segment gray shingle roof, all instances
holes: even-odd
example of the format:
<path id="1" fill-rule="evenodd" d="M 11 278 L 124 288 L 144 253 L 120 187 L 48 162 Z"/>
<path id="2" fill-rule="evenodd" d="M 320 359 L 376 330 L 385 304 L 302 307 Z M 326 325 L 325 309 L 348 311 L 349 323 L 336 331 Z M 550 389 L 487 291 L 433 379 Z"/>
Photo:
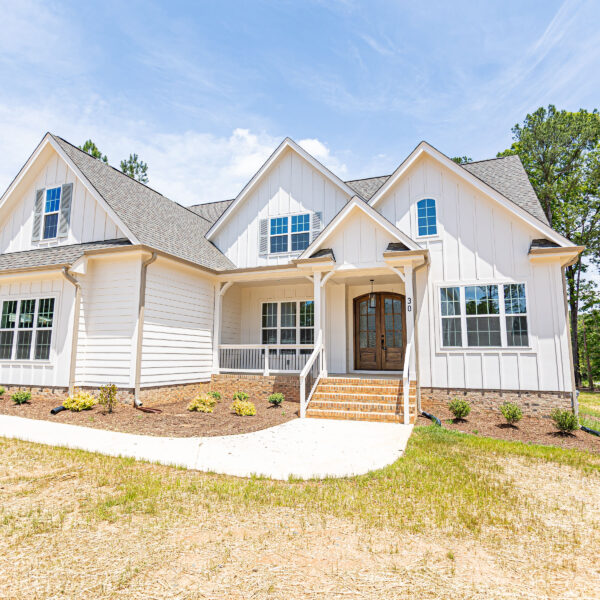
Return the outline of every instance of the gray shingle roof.
<path id="1" fill-rule="evenodd" d="M 392 242 L 387 245 L 386 251 L 390 252 L 397 251 L 409 251 L 410 249 L 404 244 L 400 242 Z"/>
<path id="2" fill-rule="evenodd" d="M 234 200 L 222 200 L 224 201 L 219 201 L 195 205 L 188 207 L 190 210 L 204 218 L 212 224 L 221 216 Z"/>
<path id="3" fill-rule="evenodd" d="M 52 136 L 100 195 L 141 243 L 161 251 L 212 269 L 221 270 L 235 267 L 205 236 L 211 223 L 196 213 L 170 200 L 159 193 L 127 176 L 116 169 L 94 158 L 57 136 Z"/>
<path id="4" fill-rule="evenodd" d="M 317 251 L 312 254 L 310 258 L 314 258 L 331 257 L 335 262 L 335 256 L 332 248 L 325 248 Z"/>
<path id="5" fill-rule="evenodd" d="M 524 168 L 518 156 L 504 157 L 469 163 L 460 166 L 480 179 L 513 202 L 547 225 L 548 221 Z M 364 179 L 347 181 L 346 183 L 366 200 L 370 200 L 377 191 L 387 180 L 390 175 Z"/>
<path id="6" fill-rule="evenodd" d="M 389 175 L 377 177 L 346 181 L 345 183 L 364 199 L 368 201 L 385 182 L 391 176 Z"/>
<path id="7" fill-rule="evenodd" d="M 536 239 L 533 239 L 530 246 L 530 250 L 533 248 L 548 248 L 559 247 L 559 244 L 556 243 L 545 238 L 540 238 Z"/>
<path id="8" fill-rule="evenodd" d="M 57 246 L 24 251 L 0 254 L 0 271 L 16 270 L 23 269 L 64 265 L 70 265 L 78 259 L 82 257 L 86 251 L 120 247 L 131 244 L 128 239 L 117 239 L 115 240 L 110 240 L 71 245 Z"/>
<path id="9" fill-rule="evenodd" d="M 462 167 L 483 181 L 548 226 L 548 221 L 519 157 L 514 155 L 505 157 L 463 164 Z"/>

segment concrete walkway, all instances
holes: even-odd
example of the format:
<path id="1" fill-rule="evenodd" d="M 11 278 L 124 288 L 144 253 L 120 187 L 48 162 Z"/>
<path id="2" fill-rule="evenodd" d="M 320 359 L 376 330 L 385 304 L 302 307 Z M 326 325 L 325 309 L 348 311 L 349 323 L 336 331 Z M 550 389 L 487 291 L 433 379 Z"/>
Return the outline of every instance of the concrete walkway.
<path id="1" fill-rule="evenodd" d="M 146 436 L 5 415 L 0 415 L 0 436 L 56 446 L 80 449 L 108 455 L 129 457 L 167 465 L 244 477 L 258 475 L 284 480 L 292 476 L 304 479 L 358 475 L 390 464 L 402 455 L 412 431 L 412 425 L 316 419 L 296 419 L 268 429 L 247 434 L 213 437 L 177 438 Z"/>

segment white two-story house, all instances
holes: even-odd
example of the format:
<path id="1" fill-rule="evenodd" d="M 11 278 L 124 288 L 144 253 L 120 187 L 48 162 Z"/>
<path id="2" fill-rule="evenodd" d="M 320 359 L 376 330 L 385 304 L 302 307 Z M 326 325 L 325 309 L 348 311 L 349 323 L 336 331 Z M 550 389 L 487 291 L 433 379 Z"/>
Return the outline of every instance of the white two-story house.
<path id="1" fill-rule="evenodd" d="M 0 383 L 7 387 L 33 389 L 33 395 L 55 395 L 58 400 L 75 388 L 95 388 L 108 382 L 118 384 L 123 397 L 146 402 L 190 396 L 209 385 L 228 394 L 240 389 L 257 398 L 282 390 L 289 400 L 300 401 L 300 415 L 409 421 L 419 409 L 460 395 L 488 409 L 510 398 L 528 411 L 546 412 L 556 406 L 574 408 L 574 387 L 564 287 L 564 267 L 577 259 L 582 249 L 552 230 L 517 156 L 458 165 L 424 141 L 389 175 L 344 182 L 291 140 L 286 138 L 234 200 L 183 207 L 51 134 L 46 135 L 0 200 Z"/>

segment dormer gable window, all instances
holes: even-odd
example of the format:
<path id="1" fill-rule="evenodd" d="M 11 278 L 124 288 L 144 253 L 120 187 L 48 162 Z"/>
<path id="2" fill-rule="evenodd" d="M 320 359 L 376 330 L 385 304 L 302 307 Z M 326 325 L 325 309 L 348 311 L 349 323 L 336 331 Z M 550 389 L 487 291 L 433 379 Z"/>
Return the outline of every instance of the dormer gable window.
<path id="1" fill-rule="evenodd" d="M 417 202 L 417 221 L 418 237 L 438 235 L 437 234 L 436 201 L 430 197 Z"/>
<path id="2" fill-rule="evenodd" d="M 261 256 L 290 253 L 299 253 L 306 249 L 319 233 L 321 229 L 321 213 L 306 213 L 271 217 L 260 221 L 259 252 Z"/>
<path id="3" fill-rule="evenodd" d="M 44 211 L 43 239 L 52 239 L 57 237 L 59 215 L 60 209 L 61 191 L 60 187 L 46 189 L 46 195 Z"/>

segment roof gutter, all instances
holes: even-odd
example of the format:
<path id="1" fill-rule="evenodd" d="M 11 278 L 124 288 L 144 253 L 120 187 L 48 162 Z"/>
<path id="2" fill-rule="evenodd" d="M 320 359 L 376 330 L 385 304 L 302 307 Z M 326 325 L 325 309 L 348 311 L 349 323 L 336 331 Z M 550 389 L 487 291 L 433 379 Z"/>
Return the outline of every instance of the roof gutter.
<path id="1" fill-rule="evenodd" d="M 68 266 L 64 266 L 61 271 L 61 273 L 65 279 L 75 286 L 75 297 L 72 339 L 70 365 L 69 374 L 69 396 L 73 395 L 74 391 L 76 370 L 77 351 L 78 347 L 80 311 L 81 301 L 81 285 L 77 279 L 70 274 Z"/>
<path id="2" fill-rule="evenodd" d="M 142 357 L 143 333 L 145 305 L 147 270 L 148 266 L 157 260 L 158 256 L 157 252 L 153 251 L 150 258 L 142 262 L 140 274 L 139 302 L 138 307 L 138 319 L 137 338 L 136 353 L 135 376 L 135 383 L 134 406 L 141 406 L 142 404 L 139 398 L 140 394 L 140 388 Z"/>

